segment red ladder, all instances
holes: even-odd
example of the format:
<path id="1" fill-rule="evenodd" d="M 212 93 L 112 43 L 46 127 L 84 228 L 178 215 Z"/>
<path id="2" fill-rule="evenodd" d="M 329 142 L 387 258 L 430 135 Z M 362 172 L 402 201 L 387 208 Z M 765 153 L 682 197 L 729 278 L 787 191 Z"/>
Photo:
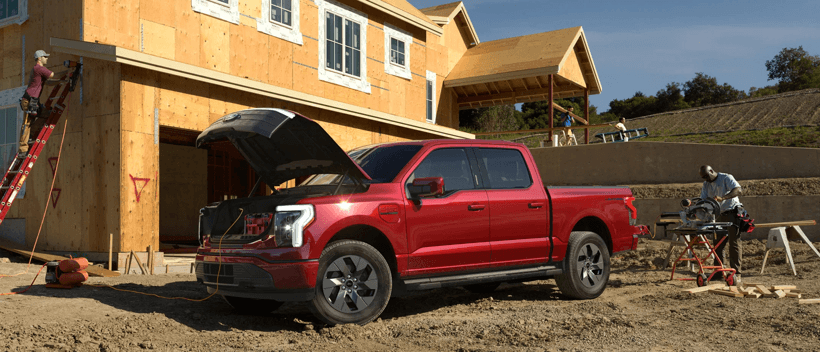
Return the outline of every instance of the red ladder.
<path id="1" fill-rule="evenodd" d="M 31 146 L 28 154 L 17 154 L 0 183 L 0 225 L 3 222 L 16 196 L 19 192 L 53 131 L 57 123 L 66 109 L 65 100 L 75 88 L 80 77 L 82 64 L 72 61 L 65 61 L 64 66 L 75 70 L 65 73 L 59 80 L 60 84 L 53 89 L 42 111 L 46 122 L 35 141 Z"/>

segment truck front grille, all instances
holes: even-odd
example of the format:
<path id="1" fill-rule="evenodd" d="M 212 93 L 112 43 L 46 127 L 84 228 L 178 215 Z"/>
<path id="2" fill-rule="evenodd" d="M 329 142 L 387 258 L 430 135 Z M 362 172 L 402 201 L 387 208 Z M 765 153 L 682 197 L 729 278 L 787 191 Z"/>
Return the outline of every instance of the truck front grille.
<path id="1" fill-rule="evenodd" d="M 233 264 L 223 263 L 220 269 L 219 263 L 212 263 L 200 262 L 196 264 L 196 273 L 197 279 L 208 285 L 216 285 L 218 276 L 218 284 L 228 286 L 238 286 L 251 288 L 258 287 L 273 287 L 273 279 L 270 274 L 257 266 L 245 263 L 239 263 Z"/>

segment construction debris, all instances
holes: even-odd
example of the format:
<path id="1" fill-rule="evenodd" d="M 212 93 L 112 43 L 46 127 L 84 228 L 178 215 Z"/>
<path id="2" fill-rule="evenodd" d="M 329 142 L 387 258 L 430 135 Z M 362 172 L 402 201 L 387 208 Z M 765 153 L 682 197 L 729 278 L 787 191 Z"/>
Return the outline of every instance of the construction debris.
<path id="1" fill-rule="evenodd" d="M 766 286 L 762 284 L 741 284 L 741 286 L 729 286 L 722 283 L 718 284 L 713 284 L 701 287 L 686 289 L 681 291 L 692 294 L 707 292 L 718 295 L 733 297 L 758 298 L 762 297 L 779 299 L 784 298 L 795 298 L 800 299 L 798 304 L 805 304 L 820 303 L 820 299 L 802 299 L 803 292 L 793 285 L 778 285 Z"/>

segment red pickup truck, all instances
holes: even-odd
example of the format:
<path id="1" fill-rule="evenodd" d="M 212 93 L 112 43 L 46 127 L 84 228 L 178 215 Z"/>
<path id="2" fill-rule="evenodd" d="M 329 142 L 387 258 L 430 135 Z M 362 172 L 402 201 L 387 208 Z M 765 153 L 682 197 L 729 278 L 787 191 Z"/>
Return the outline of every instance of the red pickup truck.
<path id="1" fill-rule="evenodd" d="M 295 178 L 311 176 L 297 187 L 277 190 L 271 195 L 228 200 L 202 208 L 200 216 L 200 246 L 196 258 L 196 277 L 211 292 L 217 291 L 238 311 L 271 312 L 285 301 L 308 301 L 313 314 L 329 324 L 368 323 L 380 315 L 391 296 L 413 291 L 459 285 L 472 292 L 491 292 L 503 282 L 520 282 L 554 278 L 564 296 L 585 300 L 599 296 L 607 286 L 611 255 L 634 249 L 645 226 L 634 226 L 637 214 L 628 187 L 544 187 L 532 156 L 524 145 L 497 141 L 469 140 L 434 140 L 388 143 L 366 146 L 345 153 L 317 123 L 295 112 L 278 109 L 250 109 L 223 116 L 198 136 L 197 147 L 230 140 L 260 176 L 260 182 L 273 186 Z"/>

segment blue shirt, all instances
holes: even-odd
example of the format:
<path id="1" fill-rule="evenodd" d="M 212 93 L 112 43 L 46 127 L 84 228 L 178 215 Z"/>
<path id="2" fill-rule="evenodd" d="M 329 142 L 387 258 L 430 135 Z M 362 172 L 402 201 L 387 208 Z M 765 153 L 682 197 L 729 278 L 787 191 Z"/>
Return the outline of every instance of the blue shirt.
<path id="1" fill-rule="evenodd" d="M 733 189 L 741 186 L 732 175 L 724 173 L 717 173 L 717 177 L 714 182 L 704 181 L 700 197 L 701 199 L 710 198 L 714 199 L 717 196 L 723 197 Z M 721 213 L 728 211 L 742 205 L 737 196 L 733 198 L 727 199 L 720 202 Z"/>
<path id="2" fill-rule="evenodd" d="M 564 119 L 563 122 L 563 126 L 566 127 L 571 127 L 572 125 L 573 118 L 572 117 L 568 112 L 566 112 L 563 114 L 562 115 Z"/>

